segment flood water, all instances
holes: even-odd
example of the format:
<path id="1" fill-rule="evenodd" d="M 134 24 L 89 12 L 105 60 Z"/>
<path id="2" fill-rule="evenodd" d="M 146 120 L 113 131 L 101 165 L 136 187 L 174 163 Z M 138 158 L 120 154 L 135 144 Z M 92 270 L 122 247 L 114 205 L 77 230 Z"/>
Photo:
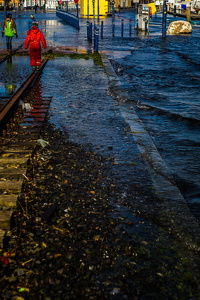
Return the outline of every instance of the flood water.
<path id="1" fill-rule="evenodd" d="M 134 103 L 137 113 L 142 120 L 147 130 L 153 139 L 156 146 L 165 162 L 169 168 L 178 186 L 185 198 L 191 205 L 195 211 L 199 210 L 200 200 L 200 181 L 199 166 L 200 162 L 199 157 L 200 153 L 199 144 L 200 139 L 199 124 L 200 119 L 199 96 L 200 69 L 199 58 L 199 47 L 200 49 L 199 36 L 184 35 L 167 37 L 164 41 L 158 37 L 150 38 L 134 39 L 135 49 L 131 50 L 131 53 L 123 57 L 114 57 L 112 62 L 118 75 L 125 83 L 129 83 L 128 93 L 129 93 L 129 105 Z"/>

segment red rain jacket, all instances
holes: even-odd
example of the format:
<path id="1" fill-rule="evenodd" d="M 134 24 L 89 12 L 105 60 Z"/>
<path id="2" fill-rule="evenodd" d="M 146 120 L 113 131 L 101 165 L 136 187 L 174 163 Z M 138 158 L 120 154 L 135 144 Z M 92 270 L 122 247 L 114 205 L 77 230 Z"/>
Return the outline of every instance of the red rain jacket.
<path id="1" fill-rule="evenodd" d="M 27 36 L 24 43 L 24 48 L 27 49 L 30 44 L 30 48 L 40 48 L 42 43 L 44 50 L 47 47 L 45 38 L 42 32 L 35 26 L 33 26 L 33 28 L 28 31 Z"/>

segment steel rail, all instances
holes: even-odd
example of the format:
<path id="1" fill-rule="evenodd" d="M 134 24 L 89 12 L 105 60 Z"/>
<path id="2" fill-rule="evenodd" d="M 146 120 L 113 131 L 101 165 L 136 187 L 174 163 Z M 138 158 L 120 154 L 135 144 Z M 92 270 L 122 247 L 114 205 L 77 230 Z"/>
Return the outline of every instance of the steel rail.
<path id="1" fill-rule="evenodd" d="M 29 77 L 26 80 L 19 88 L 0 109 L 0 133 L 5 129 L 7 121 L 10 119 L 13 114 L 15 109 L 17 106 L 20 99 L 26 94 L 28 89 L 33 85 L 41 73 L 48 60 L 49 59 L 44 59 L 46 60 L 43 60 L 41 65 L 39 69 L 31 73 Z"/>
<path id="2" fill-rule="evenodd" d="M 17 51 L 23 47 L 23 44 L 22 44 L 17 48 L 12 50 L 12 54 L 10 53 L 11 54 L 7 54 L 3 56 L 0 60 L 0 65 L 2 63 L 11 56 L 12 56 L 13 53 L 14 55 Z"/>

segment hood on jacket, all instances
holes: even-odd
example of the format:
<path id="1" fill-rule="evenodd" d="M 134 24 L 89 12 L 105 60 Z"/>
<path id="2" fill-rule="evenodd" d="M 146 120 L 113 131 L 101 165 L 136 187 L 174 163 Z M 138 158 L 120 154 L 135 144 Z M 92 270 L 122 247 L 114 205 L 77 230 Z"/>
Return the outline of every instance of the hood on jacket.
<path id="1" fill-rule="evenodd" d="M 31 30 L 34 34 L 35 33 L 39 32 L 39 29 L 34 25 Z"/>

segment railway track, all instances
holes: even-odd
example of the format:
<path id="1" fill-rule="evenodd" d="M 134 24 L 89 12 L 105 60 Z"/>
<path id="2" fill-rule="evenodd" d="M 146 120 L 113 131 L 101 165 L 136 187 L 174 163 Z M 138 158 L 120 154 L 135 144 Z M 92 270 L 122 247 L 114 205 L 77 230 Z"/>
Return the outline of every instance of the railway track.
<path id="1" fill-rule="evenodd" d="M 11 56 L 10 54 L 6 54 L 5 56 L 5 54 L 1 57 L 0 58 L 0 64 L 4 62 L 6 60 L 10 58 L 8 57 L 12 57 Z M 14 54 L 20 49 L 23 47 L 23 44 L 22 44 L 16 48 L 12 50 L 12 54 Z"/>
<path id="2" fill-rule="evenodd" d="M 13 95 L 0 107 L 0 249 L 3 249 L 4 245 L 4 240 L 12 228 L 13 224 L 13 215 L 17 205 L 20 201 L 20 197 L 24 181 L 28 179 L 27 168 L 29 163 L 31 163 L 32 155 L 34 149 L 37 143 L 42 125 L 46 117 L 51 100 L 51 98 L 42 98 L 37 85 L 37 80 L 46 64 L 47 60 L 44 60 L 41 65 L 40 69 L 32 73 Z"/>

